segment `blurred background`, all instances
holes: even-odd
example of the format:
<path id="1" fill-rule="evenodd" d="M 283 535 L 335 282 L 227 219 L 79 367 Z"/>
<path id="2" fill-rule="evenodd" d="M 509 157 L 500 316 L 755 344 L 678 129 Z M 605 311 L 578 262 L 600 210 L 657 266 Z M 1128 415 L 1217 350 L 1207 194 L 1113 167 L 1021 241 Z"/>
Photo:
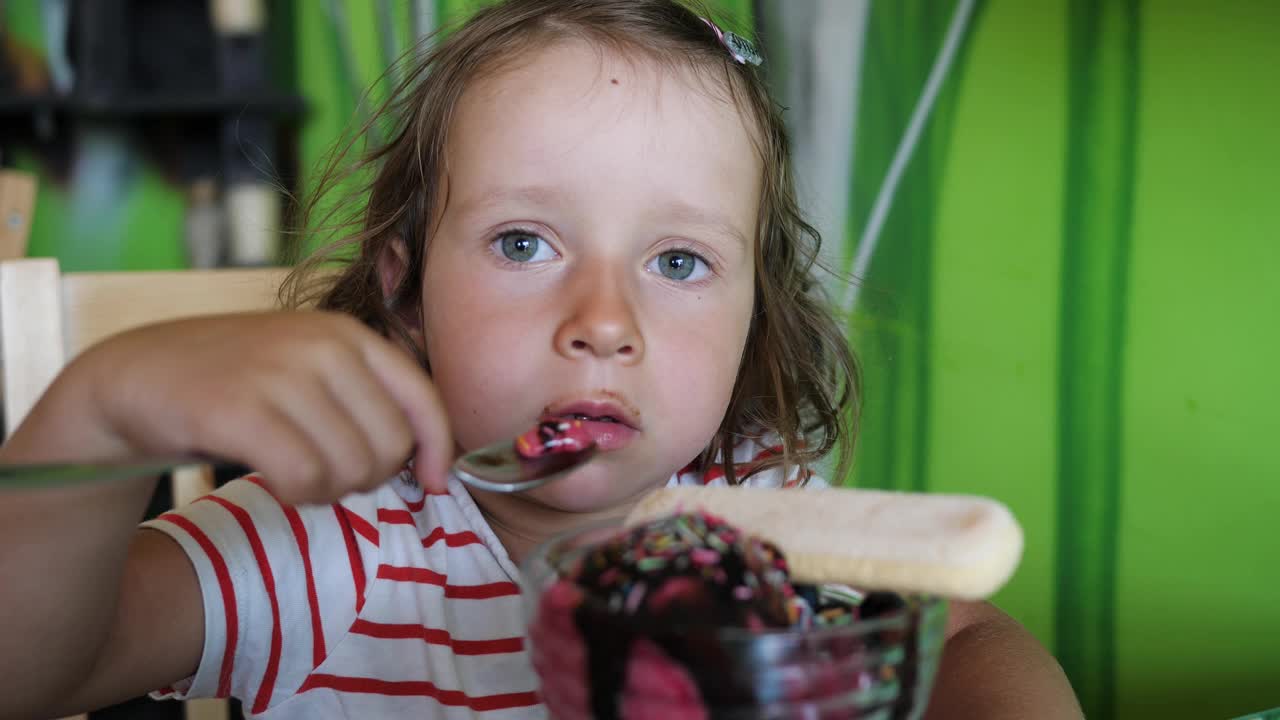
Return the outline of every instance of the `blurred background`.
<path id="1" fill-rule="evenodd" d="M 985 494 L 1007 502 L 1027 530 L 1024 564 L 996 601 L 1040 638 L 1064 664 L 1090 718 L 1231 718 L 1280 704 L 1280 458 L 1271 445 L 1280 426 L 1280 90 L 1280 2 L 1176 0 L 717 0 L 729 26 L 760 39 L 769 77 L 793 124 L 802 193 L 836 267 L 861 279 L 852 287 L 831 277 L 831 293 L 850 313 L 850 340 L 865 362 L 866 404 L 852 485 Z M 484 3 L 469 0 L 0 0 L 0 166 L 2 220 L 0 252 L 58 257 L 64 270 L 150 269 L 278 263 L 283 249 L 313 247 L 296 233 L 293 194 L 304 194 L 325 151 L 360 119 L 360 95 L 385 96 L 380 77 L 391 59 Z M 164 711 L 133 705 L 99 717 L 161 717 Z"/>

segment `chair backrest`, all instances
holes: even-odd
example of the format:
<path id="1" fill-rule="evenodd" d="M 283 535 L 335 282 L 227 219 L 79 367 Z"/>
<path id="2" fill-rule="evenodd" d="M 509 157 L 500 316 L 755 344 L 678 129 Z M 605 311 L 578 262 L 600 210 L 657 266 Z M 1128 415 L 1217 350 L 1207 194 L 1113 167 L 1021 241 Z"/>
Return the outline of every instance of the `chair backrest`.
<path id="1" fill-rule="evenodd" d="M 84 349 L 110 336 L 146 324 L 192 316 L 273 309 L 277 304 L 277 291 L 288 270 L 282 268 L 154 272 L 62 273 L 56 259 L 23 259 L 0 262 L 0 358 L 3 382 L 5 439 L 22 420 L 61 369 Z M 172 475 L 174 506 L 182 505 L 213 490 L 213 474 L 206 468 L 183 468 Z M 188 718 L 227 718 L 225 700 L 188 702 L 184 712 Z"/>
<path id="2" fill-rule="evenodd" d="M 37 180 L 34 174 L 8 169 L 0 169 L 0 261 L 25 257 L 30 234 L 32 217 L 34 212 Z"/>

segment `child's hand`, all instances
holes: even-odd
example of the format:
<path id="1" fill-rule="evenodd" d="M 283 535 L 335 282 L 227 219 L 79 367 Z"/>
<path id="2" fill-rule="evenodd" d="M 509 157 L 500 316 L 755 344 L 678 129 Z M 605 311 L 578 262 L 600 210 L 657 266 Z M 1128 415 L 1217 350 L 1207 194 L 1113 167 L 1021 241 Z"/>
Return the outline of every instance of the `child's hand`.
<path id="1" fill-rule="evenodd" d="M 271 491 L 285 503 L 330 502 L 352 491 L 370 489 L 398 472 L 412 453 L 418 482 L 430 489 L 443 490 L 453 445 L 441 402 L 425 371 L 403 350 L 346 315 L 317 312 L 282 312 L 193 319 L 151 326 L 123 334 L 83 354 L 66 372 L 75 382 L 88 383 L 87 398 L 111 455 L 160 455 L 194 452 L 240 461 L 261 472 Z"/>

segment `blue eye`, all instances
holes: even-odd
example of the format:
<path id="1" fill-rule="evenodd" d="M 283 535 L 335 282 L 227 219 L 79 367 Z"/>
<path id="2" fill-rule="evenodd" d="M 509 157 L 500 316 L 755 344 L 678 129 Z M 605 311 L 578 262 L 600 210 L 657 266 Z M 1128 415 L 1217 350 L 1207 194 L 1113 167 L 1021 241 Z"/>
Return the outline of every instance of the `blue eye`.
<path id="1" fill-rule="evenodd" d="M 700 279 L 708 273 L 707 262 L 692 252 L 674 250 L 661 253 L 653 262 L 650 268 L 669 279 L 679 281 L 695 280 Z"/>
<path id="2" fill-rule="evenodd" d="M 549 260 L 554 258 L 556 254 L 549 244 L 536 235 L 525 231 L 515 230 L 502 233 L 494 242 L 495 247 L 509 261 L 524 264 Z"/>

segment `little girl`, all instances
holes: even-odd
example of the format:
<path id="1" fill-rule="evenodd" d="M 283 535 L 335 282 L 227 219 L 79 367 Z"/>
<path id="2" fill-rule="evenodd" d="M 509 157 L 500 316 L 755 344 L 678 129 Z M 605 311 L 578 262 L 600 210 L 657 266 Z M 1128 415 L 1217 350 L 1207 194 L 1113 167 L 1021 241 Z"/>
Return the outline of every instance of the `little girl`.
<path id="1" fill-rule="evenodd" d="M 0 453 L 2 461 L 109 460 L 197 451 L 242 461 L 260 471 L 133 531 L 155 479 L 7 497 L 0 511 L 4 606 L 0 685 L 6 718 L 48 716 L 93 708 L 146 692 L 180 698 L 235 696 L 252 718 L 544 717 L 524 647 L 517 565 L 535 543 L 592 519 L 622 515 L 642 494 L 665 483 L 816 484 L 807 467 L 833 448 L 847 460 L 858 391 L 854 362 L 810 275 L 819 240 L 797 211 L 782 120 L 766 94 L 751 47 L 673 0 L 514 0 L 480 12 L 423 59 L 376 121 L 395 125 L 387 143 L 373 154 L 360 223 L 342 242 L 301 268 L 288 289 L 295 308 L 314 298 L 320 310 L 191 319 L 124 333 L 83 354 L 64 371 Z M 956 604 L 932 710 L 938 717 L 1077 717 L 1069 686 L 1050 656 L 1018 625 L 988 605 Z M 596 460 L 557 483 L 516 496 L 476 492 L 446 477 L 456 454 L 522 433 L 539 420 L 579 418 L 603 451 Z M 338 256 L 345 262 L 338 273 L 318 271 Z"/>

